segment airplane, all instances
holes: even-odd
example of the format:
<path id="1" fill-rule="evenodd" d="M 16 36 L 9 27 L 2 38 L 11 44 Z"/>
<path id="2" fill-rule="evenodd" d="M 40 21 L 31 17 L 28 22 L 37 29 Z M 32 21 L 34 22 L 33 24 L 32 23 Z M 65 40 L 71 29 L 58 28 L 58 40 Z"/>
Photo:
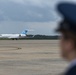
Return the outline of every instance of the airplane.
<path id="1" fill-rule="evenodd" d="M 6 38 L 14 40 L 17 40 L 21 38 L 26 38 L 27 36 L 27 32 L 30 30 L 25 30 L 20 34 L 0 34 L 0 38 Z"/>

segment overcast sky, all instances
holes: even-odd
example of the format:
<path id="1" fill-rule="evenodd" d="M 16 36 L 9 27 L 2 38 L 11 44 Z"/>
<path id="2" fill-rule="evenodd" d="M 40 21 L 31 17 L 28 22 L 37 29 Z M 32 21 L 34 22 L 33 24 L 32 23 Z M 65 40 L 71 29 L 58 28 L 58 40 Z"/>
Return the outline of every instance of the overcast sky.
<path id="1" fill-rule="evenodd" d="M 23 30 L 28 29 L 33 29 L 34 31 L 27 33 L 30 34 L 44 34 L 48 35 L 55 34 L 54 31 L 54 30 L 57 26 L 58 21 L 60 21 L 60 18 L 56 10 L 56 4 L 57 4 L 62 1 L 69 1 L 69 2 L 71 1 L 76 2 L 76 0 L 0 0 L 0 34 L 5 33 L 21 33 Z"/>

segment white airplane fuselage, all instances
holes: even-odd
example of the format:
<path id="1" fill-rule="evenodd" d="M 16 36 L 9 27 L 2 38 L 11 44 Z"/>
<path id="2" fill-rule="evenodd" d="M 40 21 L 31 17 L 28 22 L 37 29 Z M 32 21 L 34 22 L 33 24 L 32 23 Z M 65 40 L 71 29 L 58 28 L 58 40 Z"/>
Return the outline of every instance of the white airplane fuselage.
<path id="1" fill-rule="evenodd" d="M 21 38 L 25 38 L 27 36 L 24 34 L 0 34 L 0 38 L 4 38 L 15 39 Z"/>

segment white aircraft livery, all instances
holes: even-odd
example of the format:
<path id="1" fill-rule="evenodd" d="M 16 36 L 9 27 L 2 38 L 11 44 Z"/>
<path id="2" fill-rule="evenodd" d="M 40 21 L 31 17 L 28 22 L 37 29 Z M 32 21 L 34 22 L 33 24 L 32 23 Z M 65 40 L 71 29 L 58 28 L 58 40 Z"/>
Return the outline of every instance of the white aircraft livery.
<path id="1" fill-rule="evenodd" d="M 16 39 L 16 40 L 20 38 L 26 38 L 26 37 L 28 30 L 24 30 L 21 34 L 0 34 L 0 38 L 5 38 L 12 39 L 12 40 Z"/>

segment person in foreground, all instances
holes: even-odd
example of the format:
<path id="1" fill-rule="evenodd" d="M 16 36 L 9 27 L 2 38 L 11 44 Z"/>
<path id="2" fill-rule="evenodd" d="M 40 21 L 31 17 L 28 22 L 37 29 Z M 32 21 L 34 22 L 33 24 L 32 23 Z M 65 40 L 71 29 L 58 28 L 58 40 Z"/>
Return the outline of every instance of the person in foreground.
<path id="1" fill-rule="evenodd" d="M 70 64 L 66 71 L 64 75 L 76 75 L 76 4 L 70 3 L 60 3 L 59 5 L 58 3 L 57 9 L 61 14 L 63 16 L 63 20 L 61 21 L 57 30 L 56 31 L 61 33 L 61 37 L 60 40 L 61 38 L 60 44 L 62 57 L 69 61 L 70 63 Z"/>

